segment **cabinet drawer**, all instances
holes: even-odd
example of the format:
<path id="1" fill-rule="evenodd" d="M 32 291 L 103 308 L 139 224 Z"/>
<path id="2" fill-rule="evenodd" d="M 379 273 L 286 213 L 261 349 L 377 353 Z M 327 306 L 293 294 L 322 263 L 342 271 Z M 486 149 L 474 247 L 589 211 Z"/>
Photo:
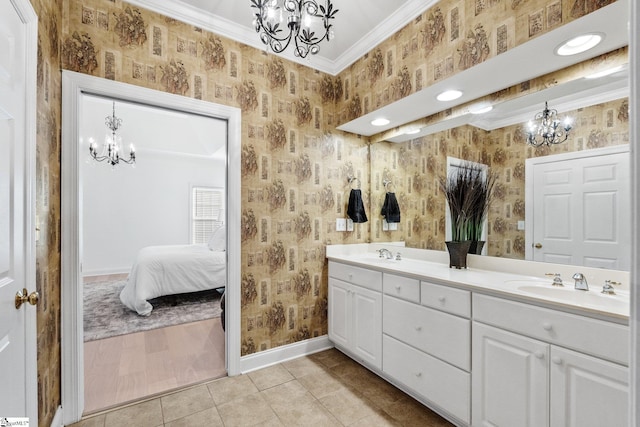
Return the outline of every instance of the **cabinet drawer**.
<path id="1" fill-rule="evenodd" d="M 383 336 L 383 371 L 387 374 L 416 392 L 421 396 L 458 418 L 466 424 L 470 423 L 470 374 L 419 351 L 399 341 L 387 336 Z"/>
<path id="2" fill-rule="evenodd" d="M 532 337 L 554 344 L 583 352 L 621 364 L 628 365 L 629 340 L 629 328 L 626 326 L 522 303 L 473 293 L 473 312 L 474 320 Z"/>
<path id="3" fill-rule="evenodd" d="M 333 262 L 329 262 L 329 276 L 376 291 L 382 291 L 382 274 L 381 272 L 359 267 Z"/>
<path id="4" fill-rule="evenodd" d="M 383 332 L 403 342 L 469 372 L 470 366 L 470 321 L 465 319 L 415 304 L 407 302 L 385 295 L 383 299 Z"/>
<path id="5" fill-rule="evenodd" d="M 426 306 L 434 308 L 465 317 L 470 317 L 471 311 L 471 292 L 455 288 L 444 286 L 422 281 L 421 284 L 421 303 Z"/>
<path id="6" fill-rule="evenodd" d="M 420 280 L 409 278 L 393 274 L 383 273 L 383 289 L 384 293 L 399 298 L 418 303 L 420 300 Z"/>

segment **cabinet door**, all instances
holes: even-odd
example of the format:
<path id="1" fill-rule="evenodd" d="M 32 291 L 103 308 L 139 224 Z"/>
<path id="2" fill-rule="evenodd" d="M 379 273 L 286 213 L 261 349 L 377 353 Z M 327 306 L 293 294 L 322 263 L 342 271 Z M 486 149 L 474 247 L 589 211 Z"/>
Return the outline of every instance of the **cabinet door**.
<path id="1" fill-rule="evenodd" d="M 330 340 L 337 345 L 347 349 L 349 348 L 350 330 L 350 319 L 351 311 L 349 305 L 351 301 L 349 294 L 351 285 L 336 279 L 329 278 L 328 287 L 329 294 L 328 299 L 328 332 Z"/>
<path id="2" fill-rule="evenodd" d="M 355 354 L 370 365 L 381 370 L 382 336 L 382 298 L 381 293 L 354 286 L 352 295 L 353 301 L 353 311 L 352 315 L 353 329 L 353 345 L 352 350 Z"/>
<path id="3" fill-rule="evenodd" d="M 551 350 L 551 427 L 557 427 L 624 427 L 629 425 L 628 416 L 628 368 L 579 353 L 553 346 Z"/>
<path id="4" fill-rule="evenodd" d="M 473 327 L 472 390 L 472 417 L 474 426 L 519 427 L 543 427 L 549 424 L 548 366 L 549 362 L 549 345 L 545 343 L 475 322 Z"/>

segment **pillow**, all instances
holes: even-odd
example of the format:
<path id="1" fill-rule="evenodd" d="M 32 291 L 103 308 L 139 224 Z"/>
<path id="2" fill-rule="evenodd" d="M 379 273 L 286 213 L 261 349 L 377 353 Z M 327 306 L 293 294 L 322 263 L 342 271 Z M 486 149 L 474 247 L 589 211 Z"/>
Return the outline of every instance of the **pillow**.
<path id="1" fill-rule="evenodd" d="M 211 251 L 226 251 L 226 228 L 224 225 L 217 228 L 212 234 L 208 242 L 208 246 Z"/>

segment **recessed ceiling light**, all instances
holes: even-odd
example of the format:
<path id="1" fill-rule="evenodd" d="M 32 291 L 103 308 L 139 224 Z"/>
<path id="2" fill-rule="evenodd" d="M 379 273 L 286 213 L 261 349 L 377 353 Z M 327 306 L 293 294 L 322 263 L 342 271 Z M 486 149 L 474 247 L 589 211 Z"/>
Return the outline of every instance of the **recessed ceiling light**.
<path id="1" fill-rule="evenodd" d="M 488 112 L 492 110 L 494 106 L 487 102 L 481 102 L 470 107 L 469 110 L 471 114 L 483 114 Z"/>
<path id="2" fill-rule="evenodd" d="M 421 129 L 420 127 L 413 127 L 415 128 L 410 128 L 404 132 L 404 134 L 409 135 L 420 133 Z"/>
<path id="3" fill-rule="evenodd" d="M 372 119 L 371 124 L 374 126 L 384 126 L 390 123 L 390 122 L 388 119 L 384 118 L 378 118 L 373 120 Z"/>
<path id="4" fill-rule="evenodd" d="M 610 75 L 619 71 L 622 70 L 623 66 L 622 65 L 616 67 L 605 70 L 591 74 L 587 76 L 584 77 L 588 79 L 593 79 L 602 77 Z"/>
<path id="5" fill-rule="evenodd" d="M 604 36 L 598 33 L 591 33 L 578 36 L 566 41 L 556 48 L 556 54 L 563 56 L 568 56 L 578 54 L 588 50 L 596 46 L 603 40 Z"/>
<path id="6" fill-rule="evenodd" d="M 448 90 L 439 94 L 436 98 L 439 101 L 449 101 L 457 99 L 461 97 L 462 96 L 462 92 L 458 90 Z"/>

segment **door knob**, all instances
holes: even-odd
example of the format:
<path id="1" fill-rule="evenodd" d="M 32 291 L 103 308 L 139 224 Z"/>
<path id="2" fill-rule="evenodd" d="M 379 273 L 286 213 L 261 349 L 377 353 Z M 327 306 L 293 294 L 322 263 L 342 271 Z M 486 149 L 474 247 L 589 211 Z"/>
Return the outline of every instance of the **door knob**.
<path id="1" fill-rule="evenodd" d="M 36 305 L 39 300 L 39 294 L 35 291 L 28 294 L 26 293 L 28 292 L 26 288 L 23 288 L 23 290 L 16 293 L 15 300 L 15 305 L 16 309 L 20 308 L 22 304 L 27 302 L 32 305 Z"/>
<path id="2" fill-rule="evenodd" d="M 533 246 L 536 246 L 534 247 L 538 249 L 542 248 L 542 244 L 541 243 L 537 243 Z"/>

